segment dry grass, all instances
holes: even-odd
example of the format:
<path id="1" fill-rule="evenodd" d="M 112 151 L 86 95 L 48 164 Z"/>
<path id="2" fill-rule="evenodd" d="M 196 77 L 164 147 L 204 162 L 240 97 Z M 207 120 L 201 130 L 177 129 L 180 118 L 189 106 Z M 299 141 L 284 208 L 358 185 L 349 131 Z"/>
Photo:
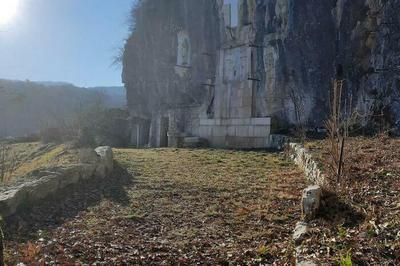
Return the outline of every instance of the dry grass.
<path id="1" fill-rule="evenodd" d="M 302 189 L 305 185 L 303 174 L 291 163 L 287 161 L 279 154 L 217 150 L 192 150 L 162 149 L 142 150 L 118 149 L 115 152 L 116 159 L 133 177 L 134 182 L 125 188 L 127 199 L 122 203 L 106 199 L 49 233 L 45 240 L 34 242 L 41 247 L 37 260 L 84 264 L 100 263 L 118 265 L 160 265 L 229 264 L 254 264 L 274 262 L 281 265 L 293 263 L 292 254 L 291 233 L 301 214 L 299 203 Z M 47 245 L 47 238 L 52 240 Z"/>
<path id="2" fill-rule="evenodd" d="M 13 184 L 32 171 L 51 166 L 65 165 L 77 162 L 77 156 L 74 152 L 67 149 L 66 145 L 43 144 L 39 142 L 33 142 L 31 143 L 22 143 L 10 144 L 10 149 L 9 154 L 12 154 L 12 158 L 9 158 L 14 165 L 13 170 L 7 177 L 6 185 Z"/>

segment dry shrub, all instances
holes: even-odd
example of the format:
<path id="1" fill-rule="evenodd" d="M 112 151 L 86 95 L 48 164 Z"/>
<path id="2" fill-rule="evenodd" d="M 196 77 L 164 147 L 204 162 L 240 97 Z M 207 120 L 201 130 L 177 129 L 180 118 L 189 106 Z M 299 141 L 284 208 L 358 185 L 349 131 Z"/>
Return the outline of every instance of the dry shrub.
<path id="1" fill-rule="evenodd" d="M 24 263 L 29 265 L 33 263 L 37 263 L 37 257 L 39 254 L 41 250 L 41 247 L 30 242 L 29 242 L 21 249 L 22 259 Z"/>
<path id="2" fill-rule="evenodd" d="M 330 110 L 330 117 L 325 121 L 325 125 L 327 132 L 328 145 L 328 149 L 329 159 L 327 159 L 325 163 L 327 166 L 326 170 L 331 184 L 335 184 L 340 182 L 343 175 L 344 163 L 344 149 L 346 134 L 348 130 L 347 127 L 349 123 L 347 118 L 342 115 L 342 97 L 344 81 L 342 80 L 335 80 L 334 83 L 332 94 Z"/>

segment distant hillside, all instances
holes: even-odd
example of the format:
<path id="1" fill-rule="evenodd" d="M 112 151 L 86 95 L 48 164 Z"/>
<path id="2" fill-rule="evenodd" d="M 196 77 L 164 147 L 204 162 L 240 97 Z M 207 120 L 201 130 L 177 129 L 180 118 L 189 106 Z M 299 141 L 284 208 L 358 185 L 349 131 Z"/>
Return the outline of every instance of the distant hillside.
<path id="1" fill-rule="evenodd" d="M 125 107 L 125 97 L 123 87 L 117 87 L 111 88 L 107 87 L 91 88 L 80 88 L 67 83 L 43 82 L 18 81 L 4 80 L 0 79 L 0 137 L 11 136 L 24 136 L 36 133 L 45 126 L 55 126 L 69 120 L 86 107 L 95 103 L 99 103 L 106 107 Z"/>
<path id="2" fill-rule="evenodd" d="M 116 86 L 112 87 L 93 87 L 85 88 L 91 91 L 95 91 L 100 92 L 107 96 L 107 101 L 108 105 L 116 107 L 122 106 L 126 106 L 126 92 L 124 87 L 120 86 Z"/>

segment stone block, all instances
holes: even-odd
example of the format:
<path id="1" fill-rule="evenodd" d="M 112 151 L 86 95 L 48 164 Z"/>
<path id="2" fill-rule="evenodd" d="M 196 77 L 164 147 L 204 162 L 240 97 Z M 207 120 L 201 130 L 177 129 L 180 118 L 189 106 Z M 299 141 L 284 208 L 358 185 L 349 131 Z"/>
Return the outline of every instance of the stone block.
<path id="1" fill-rule="evenodd" d="M 253 144 L 252 148 L 265 148 L 267 146 L 266 143 L 266 139 L 264 138 L 252 138 L 253 140 Z"/>
<path id="2" fill-rule="evenodd" d="M 100 157 L 100 162 L 106 167 L 106 171 L 110 174 L 113 170 L 113 152 L 111 147 L 107 146 L 103 146 L 95 149 L 95 151 Z"/>
<path id="3" fill-rule="evenodd" d="M 245 138 L 234 136 L 230 137 L 227 137 L 226 143 L 229 147 L 234 148 L 238 148 L 236 149 L 248 147 L 248 138 Z"/>
<path id="4" fill-rule="evenodd" d="M 302 198 L 302 211 L 303 217 L 306 221 L 307 220 L 313 219 L 316 215 L 320 207 L 320 205 L 322 193 L 321 187 L 317 185 L 313 185 L 308 187 L 303 191 Z"/>
<path id="5" fill-rule="evenodd" d="M 251 124 L 254 125 L 271 125 L 271 118 L 269 117 L 265 117 L 261 118 L 252 118 L 251 120 Z"/>
<path id="6" fill-rule="evenodd" d="M 227 127 L 223 126 L 214 126 L 212 132 L 212 136 L 219 137 L 225 137 L 227 134 Z"/>
<path id="7" fill-rule="evenodd" d="M 296 245 L 302 244 L 301 243 L 305 238 L 309 230 L 308 224 L 304 222 L 298 222 L 294 230 L 292 238 Z"/>
<path id="8" fill-rule="evenodd" d="M 250 125 L 251 119 L 249 118 L 234 118 L 232 119 L 231 120 L 231 125 L 243 126 L 247 125 L 246 126 Z"/>
<path id="9" fill-rule="evenodd" d="M 89 149 L 89 148 L 87 149 L 80 149 L 78 152 L 78 156 L 80 164 L 81 163 L 95 163 L 99 160 L 99 156 L 93 149 Z"/>
<path id="10" fill-rule="evenodd" d="M 107 174 L 107 169 L 105 165 L 103 164 L 98 164 L 95 170 L 95 176 L 98 178 L 106 178 Z"/>
<path id="11" fill-rule="evenodd" d="M 25 196 L 24 193 L 21 193 L 21 186 L 18 187 L 4 192 L 3 191 L 0 195 L 0 214 L 3 218 L 11 215 L 15 213 L 20 202 L 26 198 L 26 194 Z"/>
<path id="12" fill-rule="evenodd" d="M 235 136 L 236 134 L 236 127 L 234 126 L 228 126 L 227 129 L 227 135 L 230 136 Z"/>
<path id="13" fill-rule="evenodd" d="M 250 125 L 249 128 L 248 132 L 249 136 L 248 134 L 249 137 L 254 137 L 255 136 L 254 133 L 254 126 Z"/>
<path id="14" fill-rule="evenodd" d="M 202 126 L 206 126 L 215 125 L 215 120 L 213 119 L 200 119 L 200 125 Z"/>
<path id="15" fill-rule="evenodd" d="M 214 123 L 213 127 L 214 125 L 218 126 L 225 125 L 223 123 L 223 119 L 216 119 L 215 118 Z"/>
<path id="16" fill-rule="evenodd" d="M 254 126 L 254 132 L 253 136 L 256 137 L 261 137 L 265 138 L 269 136 L 269 126 Z"/>
<path id="17" fill-rule="evenodd" d="M 80 175 L 82 179 L 88 179 L 94 177 L 96 169 L 96 165 L 94 164 L 81 164 L 81 175 Z"/>
<path id="18" fill-rule="evenodd" d="M 203 138 L 207 138 L 211 136 L 211 127 L 209 126 L 200 126 L 199 131 L 199 136 Z"/>
<path id="19" fill-rule="evenodd" d="M 249 135 L 249 127 L 247 126 L 237 126 L 236 129 L 236 135 L 234 136 L 241 137 L 248 137 Z"/>

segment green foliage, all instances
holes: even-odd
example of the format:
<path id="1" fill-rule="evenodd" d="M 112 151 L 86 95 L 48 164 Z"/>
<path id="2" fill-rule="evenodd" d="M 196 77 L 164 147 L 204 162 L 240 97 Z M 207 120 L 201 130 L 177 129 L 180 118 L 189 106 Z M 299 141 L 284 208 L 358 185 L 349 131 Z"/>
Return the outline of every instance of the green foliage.
<path id="1" fill-rule="evenodd" d="M 77 146 L 81 147 L 84 146 L 96 146 L 105 145 L 121 147 L 126 146 L 129 141 L 129 135 L 127 125 L 128 112 L 126 110 L 114 108 L 110 109 L 96 107 L 92 107 L 80 114 L 75 126 L 78 130 L 78 136 L 75 138 Z"/>
<path id="2" fill-rule="evenodd" d="M 347 230 L 341 226 L 339 226 L 338 229 L 338 234 L 340 238 L 345 238 L 347 235 Z"/>
<path id="3" fill-rule="evenodd" d="M 352 256 L 350 251 L 349 250 L 346 254 L 346 256 L 340 258 L 339 262 L 340 266 L 351 266 L 353 265 L 352 260 Z"/>
<path id="4" fill-rule="evenodd" d="M 269 255 L 269 251 L 268 247 L 267 247 L 264 245 L 263 245 L 259 247 L 257 251 L 258 257 L 263 260 L 265 260 Z"/>
<path id="5" fill-rule="evenodd" d="M 121 217 L 122 219 L 131 220 L 135 221 L 140 220 L 144 218 L 144 215 L 140 215 L 135 213 L 132 213 Z"/>

